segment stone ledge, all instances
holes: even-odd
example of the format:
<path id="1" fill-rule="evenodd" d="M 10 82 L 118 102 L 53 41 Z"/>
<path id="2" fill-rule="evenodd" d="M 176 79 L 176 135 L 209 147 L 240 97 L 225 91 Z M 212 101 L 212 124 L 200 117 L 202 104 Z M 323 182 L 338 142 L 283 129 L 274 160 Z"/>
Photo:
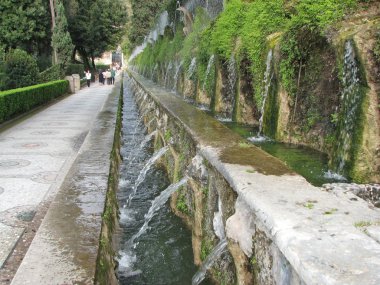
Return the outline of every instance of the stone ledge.
<path id="1" fill-rule="evenodd" d="M 263 231 L 274 242 L 272 257 L 279 259 L 277 263 L 286 267 L 280 256 L 282 254 L 291 267 L 290 273 L 276 272 L 275 280 L 284 284 L 380 284 L 380 274 L 378 270 L 380 263 L 380 245 L 376 237 L 380 231 L 380 210 L 369 208 L 367 203 L 360 199 L 356 201 L 350 200 L 351 196 L 342 195 L 338 196 L 311 185 L 302 177 L 287 169 L 282 162 L 263 153 L 253 146 L 243 149 L 244 156 L 252 156 L 251 160 L 244 160 L 244 165 L 240 165 L 241 158 L 222 159 L 227 148 L 241 148 L 239 144 L 243 139 L 212 118 L 151 82 L 133 73 L 134 78 L 159 106 L 183 125 L 196 142 L 199 151 L 225 178 L 238 195 L 234 215 L 228 218 L 226 228 L 228 237 L 238 243 L 248 257 L 252 255 L 252 237 L 257 230 Z M 369 232 L 365 231 L 366 225 L 372 225 Z M 299 277 L 290 277 L 293 270 Z M 262 160 L 268 158 L 269 163 Z M 255 161 L 255 157 L 261 158 Z"/>

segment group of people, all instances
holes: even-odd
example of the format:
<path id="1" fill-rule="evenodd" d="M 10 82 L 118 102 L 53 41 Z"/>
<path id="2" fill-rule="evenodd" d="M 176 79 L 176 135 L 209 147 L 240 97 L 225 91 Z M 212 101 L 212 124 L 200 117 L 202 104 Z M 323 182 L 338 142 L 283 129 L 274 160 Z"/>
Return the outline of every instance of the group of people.
<path id="1" fill-rule="evenodd" d="M 107 85 L 109 85 L 114 84 L 115 80 L 116 72 L 116 67 L 112 67 L 111 69 L 108 69 L 104 71 L 100 70 L 99 73 L 99 83 L 103 84 L 104 85 L 107 81 Z"/>
<path id="2" fill-rule="evenodd" d="M 103 84 L 103 85 L 107 83 L 107 85 L 113 85 L 115 81 L 116 74 L 117 68 L 118 67 L 114 66 L 113 67 L 104 71 L 103 70 L 99 70 L 99 83 Z M 87 86 L 90 87 L 91 79 L 92 79 L 92 75 L 90 70 L 84 71 L 86 79 L 87 83 Z"/>

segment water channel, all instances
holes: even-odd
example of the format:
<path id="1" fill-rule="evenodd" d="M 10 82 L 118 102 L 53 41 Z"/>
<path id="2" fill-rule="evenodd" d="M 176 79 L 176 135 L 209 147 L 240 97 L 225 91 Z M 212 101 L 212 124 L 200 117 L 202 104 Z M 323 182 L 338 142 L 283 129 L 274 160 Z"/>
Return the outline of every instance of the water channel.
<path id="1" fill-rule="evenodd" d="M 180 185 L 170 185 L 166 172 L 154 163 L 159 157 L 165 153 L 165 149 L 153 154 L 152 141 L 153 135 L 147 135 L 145 128 L 139 118 L 138 110 L 133 97 L 133 91 L 130 87 L 128 78 L 124 78 L 124 97 L 122 128 L 122 141 L 121 154 L 123 158 L 120 168 L 120 176 L 118 196 L 120 211 L 121 241 L 119 253 L 119 262 L 118 275 L 120 284 L 191 284 L 192 277 L 197 272 L 197 268 L 194 264 L 191 240 L 191 233 L 185 226 L 180 219 L 172 213 L 167 201 L 170 194 L 174 192 Z M 186 183 L 186 179 L 179 182 Z"/>
<path id="2" fill-rule="evenodd" d="M 326 154 L 307 147 L 291 144 L 282 143 L 267 139 L 255 140 L 251 143 L 253 143 L 268 153 L 282 160 L 286 165 L 299 174 L 306 178 L 306 180 L 315 186 L 321 186 L 326 183 L 341 182 L 348 182 L 345 178 L 329 170 L 328 163 L 328 158 Z M 253 137 L 257 137 L 260 131 L 258 129 L 251 126 L 240 124 L 233 122 L 222 122 L 223 124 L 243 137 L 249 139 Z"/>

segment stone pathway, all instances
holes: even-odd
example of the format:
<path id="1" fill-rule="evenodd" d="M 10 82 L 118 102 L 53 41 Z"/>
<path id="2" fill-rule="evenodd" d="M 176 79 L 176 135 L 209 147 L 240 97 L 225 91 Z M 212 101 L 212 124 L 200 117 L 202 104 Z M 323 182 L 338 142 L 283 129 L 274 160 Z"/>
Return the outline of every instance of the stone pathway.
<path id="1" fill-rule="evenodd" d="M 4 280 L 1 270 L 10 255 L 30 222 L 32 222 L 41 205 L 47 201 L 53 200 L 63 182 L 65 177 L 77 156 L 86 137 L 93 126 L 95 120 L 112 90 L 113 86 L 102 86 L 95 83 L 66 98 L 27 117 L 14 122 L 0 130 L 0 285 Z"/>

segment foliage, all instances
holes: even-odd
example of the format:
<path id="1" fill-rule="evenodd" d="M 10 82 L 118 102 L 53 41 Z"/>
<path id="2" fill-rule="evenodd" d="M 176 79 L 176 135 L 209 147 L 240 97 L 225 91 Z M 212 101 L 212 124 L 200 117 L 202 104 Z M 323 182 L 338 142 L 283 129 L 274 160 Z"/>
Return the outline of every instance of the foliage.
<path id="1" fill-rule="evenodd" d="M 56 14 L 55 25 L 53 30 L 52 41 L 52 47 L 56 50 L 58 63 L 62 63 L 64 67 L 70 58 L 74 47 L 72 42 L 71 37 L 68 31 L 68 27 L 67 20 L 65 14 L 65 9 L 62 3 L 59 1 L 56 8 Z"/>
<path id="2" fill-rule="evenodd" d="M 234 48 L 234 44 L 237 37 L 240 33 L 241 27 L 246 20 L 245 17 L 246 16 L 245 9 L 247 4 L 245 4 L 240 0 L 232 0 L 228 2 L 228 3 L 224 11 L 217 20 L 212 30 L 212 35 L 211 39 L 210 44 L 213 50 L 218 54 L 227 59 L 230 57 Z"/>
<path id="3" fill-rule="evenodd" d="M 60 80 L 51 82 L 27 87 L 9 90 L 0 92 L 0 123 L 5 121 L 17 115 L 28 111 L 33 108 L 48 102 L 53 99 L 64 94 L 68 92 L 68 81 L 64 80 Z"/>
<path id="4" fill-rule="evenodd" d="M 3 70 L 4 74 L 4 78 L 5 84 L 4 89 L 11 89 L 28 86 L 38 83 L 37 82 L 39 70 L 35 59 L 24 51 L 19 49 L 15 49 L 8 53 L 5 60 Z"/>
<path id="5" fill-rule="evenodd" d="M 178 26 L 174 35 L 172 39 L 168 36 L 162 38 L 157 40 L 157 41 L 154 45 L 148 44 L 144 51 L 139 55 L 137 57 L 135 61 L 137 65 L 147 67 L 153 70 L 156 64 L 160 64 L 164 66 L 170 61 L 179 60 L 179 52 L 182 47 L 184 36 L 182 30 L 179 28 L 182 26 Z"/>
<path id="6" fill-rule="evenodd" d="M 38 81 L 39 83 L 43 83 L 63 79 L 64 75 L 63 68 L 63 66 L 59 64 L 56 64 L 51 67 L 40 73 L 39 72 Z"/>
<path id="7" fill-rule="evenodd" d="M 50 32 L 50 15 L 48 7 L 48 1 L 38 0 L 20 0 L 16 1 L 12 0 L 0 0 L 0 42 L 5 48 L 7 50 L 18 48 L 24 49 L 30 52 L 38 51 L 38 47 L 41 45 L 43 46 L 47 41 L 48 36 Z"/>
<path id="8" fill-rule="evenodd" d="M 379 63 L 380 61 L 380 26 L 378 27 L 379 31 L 377 32 L 375 45 L 374 48 L 374 53 L 375 57 Z"/>
<path id="9" fill-rule="evenodd" d="M 184 193 L 181 193 L 178 198 L 177 201 L 177 205 L 176 205 L 178 210 L 183 213 L 186 214 L 190 213 L 189 212 L 189 210 L 185 200 L 185 196 Z"/>
<path id="10" fill-rule="evenodd" d="M 68 64 L 65 69 L 65 75 L 79 74 L 81 78 L 84 74 L 84 68 L 83 64 Z"/>
<path id="11" fill-rule="evenodd" d="M 110 68 L 111 67 L 107 64 L 96 64 L 96 70 L 106 70 Z"/>
<path id="12" fill-rule="evenodd" d="M 165 6 L 168 1 L 150 0 L 131 0 L 132 7 L 133 13 L 131 16 L 131 24 L 129 32 L 129 41 L 132 46 L 136 46 L 142 43 L 144 36 L 148 34 L 150 29 L 153 27 L 155 19 L 155 15 L 158 15 L 159 13 Z"/>
<path id="13" fill-rule="evenodd" d="M 282 81 L 286 90 L 291 96 L 295 96 L 297 91 L 298 71 L 308 59 L 312 50 L 323 40 L 323 34 L 329 26 L 342 18 L 348 10 L 354 7 L 357 1 L 355 0 L 344 0 L 340 1 L 330 0 L 303 0 L 298 2 L 294 7 L 295 11 L 292 15 L 287 27 L 286 32 L 281 41 L 281 66 L 280 66 Z"/>
<path id="14" fill-rule="evenodd" d="M 295 13 L 292 17 L 290 24 L 290 26 L 295 27 L 302 27 L 307 26 L 311 30 L 315 29 L 322 33 L 326 28 L 333 23 L 339 20 L 344 16 L 346 11 L 355 7 L 357 0 L 342 0 L 338 1 L 334 0 L 303 0 L 299 1 L 295 7 Z"/>
<path id="15" fill-rule="evenodd" d="M 193 57 L 195 57 L 199 51 L 198 46 L 201 41 L 202 37 L 202 32 L 206 29 L 210 22 L 210 20 L 206 12 L 203 8 L 197 8 L 196 14 L 192 28 L 192 32 L 184 38 L 183 46 L 180 52 L 181 57 L 184 62 L 184 68 L 186 69 L 188 68 Z"/>
<path id="16" fill-rule="evenodd" d="M 69 31 L 75 48 L 82 57 L 87 69 L 90 65 L 88 58 L 94 59 L 94 57 L 99 56 L 105 51 L 111 49 L 115 49 L 119 41 L 121 35 L 124 31 L 124 27 L 126 20 L 126 13 L 125 2 L 122 0 L 98 0 L 94 1 L 86 0 L 69 0 L 65 2 Z"/>
<path id="17" fill-rule="evenodd" d="M 241 35 L 242 33 L 242 47 L 248 58 L 251 64 L 251 73 L 253 77 L 253 81 L 255 86 L 255 98 L 260 107 L 263 99 L 262 97 L 264 86 L 260 83 L 263 82 L 264 73 L 266 68 L 265 64 L 265 60 L 267 56 L 268 50 L 267 36 L 275 32 L 283 31 L 286 23 L 285 13 L 283 8 L 284 2 L 283 0 L 259 0 L 249 4 L 246 10 L 246 19 L 242 28 Z"/>
<path id="18" fill-rule="evenodd" d="M 201 250 L 200 257 L 203 262 L 211 252 L 213 248 L 213 244 L 212 241 L 205 238 L 203 238 L 201 244 Z"/>

